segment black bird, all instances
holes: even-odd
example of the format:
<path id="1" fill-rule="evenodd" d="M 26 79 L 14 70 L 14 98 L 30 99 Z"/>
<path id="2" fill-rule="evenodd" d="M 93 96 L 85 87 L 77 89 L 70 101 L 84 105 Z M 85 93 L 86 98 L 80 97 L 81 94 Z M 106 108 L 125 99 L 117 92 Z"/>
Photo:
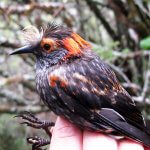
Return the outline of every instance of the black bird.
<path id="1" fill-rule="evenodd" d="M 91 45 L 76 33 L 69 29 L 62 26 L 59 26 L 52 23 L 40 32 L 34 27 L 27 29 L 26 39 L 28 40 L 27 46 L 18 49 L 11 54 L 33 53 L 36 57 L 36 84 L 38 92 L 42 100 L 48 107 L 51 110 L 56 114 L 65 118 L 82 129 L 86 129 L 94 131 L 102 132 L 113 135 L 121 135 L 127 137 L 144 144 L 145 146 L 150 147 L 150 133 L 148 130 L 141 113 L 137 108 L 132 98 L 119 83 L 114 73 L 107 64 L 98 57 L 91 49 Z M 22 118 L 34 123 L 36 120 L 30 113 L 26 116 L 21 114 Z M 55 124 L 47 124 L 47 127 L 53 125 Z M 33 143 L 31 138 L 27 141 Z M 29 119 L 31 116 L 33 120 Z"/>

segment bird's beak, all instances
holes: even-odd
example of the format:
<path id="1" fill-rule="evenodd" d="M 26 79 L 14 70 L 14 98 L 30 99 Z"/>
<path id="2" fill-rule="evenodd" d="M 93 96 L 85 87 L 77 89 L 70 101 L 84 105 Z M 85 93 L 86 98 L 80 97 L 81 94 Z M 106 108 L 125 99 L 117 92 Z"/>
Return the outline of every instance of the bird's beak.
<path id="1" fill-rule="evenodd" d="M 35 49 L 35 46 L 26 46 L 19 48 L 14 51 L 9 54 L 11 55 L 20 54 L 29 53 L 33 53 Z"/>

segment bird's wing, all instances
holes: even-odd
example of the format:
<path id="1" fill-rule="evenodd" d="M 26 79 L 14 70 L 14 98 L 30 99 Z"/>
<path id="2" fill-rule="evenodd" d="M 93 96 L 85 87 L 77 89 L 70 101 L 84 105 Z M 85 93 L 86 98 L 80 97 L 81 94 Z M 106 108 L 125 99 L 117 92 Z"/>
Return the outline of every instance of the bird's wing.
<path id="1" fill-rule="evenodd" d="M 117 79 L 114 73 L 109 67 L 109 66 L 102 61 L 98 58 L 96 58 L 89 61 L 83 60 L 75 62 L 71 64 L 67 64 L 66 67 L 66 72 L 68 73 L 64 73 L 57 78 L 59 78 L 63 80 L 61 84 L 56 86 L 63 89 L 67 95 L 69 95 L 73 98 L 75 99 L 81 104 L 89 109 L 94 110 L 99 110 L 102 108 L 110 108 L 114 110 L 124 117 L 127 121 L 133 123 L 133 122 L 140 125 L 144 125 L 143 117 L 142 117 L 141 113 L 137 108 L 133 100 L 120 84 Z"/>
<path id="2" fill-rule="evenodd" d="M 115 75 L 111 69 L 103 62 L 98 58 L 89 61 L 85 60 L 80 60 L 73 63 L 67 64 L 63 67 L 66 68 L 62 71 L 58 70 L 56 74 L 52 74 L 48 77 L 50 85 L 53 89 L 58 98 L 69 110 L 78 114 L 87 120 L 93 121 L 87 118 L 94 114 L 94 122 L 97 126 L 102 123 L 107 125 L 117 130 L 121 133 L 130 137 L 137 140 L 142 141 L 142 139 L 146 139 L 150 137 L 147 133 L 142 133 L 146 128 L 144 124 L 143 118 L 140 112 L 137 108 L 134 102 L 128 94 L 119 83 Z M 144 141 L 147 145 L 150 143 L 149 139 L 148 141 Z M 140 134 L 137 136 L 134 134 Z"/>

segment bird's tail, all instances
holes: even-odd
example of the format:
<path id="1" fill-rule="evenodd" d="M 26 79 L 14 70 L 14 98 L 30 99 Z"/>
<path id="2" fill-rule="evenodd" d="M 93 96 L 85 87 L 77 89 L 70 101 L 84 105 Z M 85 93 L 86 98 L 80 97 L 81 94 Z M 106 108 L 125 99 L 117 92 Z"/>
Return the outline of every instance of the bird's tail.
<path id="1" fill-rule="evenodd" d="M 108 113 L 103 112 L 106 110 L 102 110 L 100 114 L 96 114 L 95 116 L 97 119 L 95 120 L 99 120 L 103 122 L 120 133 L 121 134 L 135 140 L 136 141 L 137 141 L 145 145 L 145 146 L 150 148 L 150 135 L 149 131 L 145 130 L 145 128 L 141 129 L 142 128 L 138 128 L 133 125 L 130 124 L 123 119 L 119 117 L 116 113 L 112 111 L 111 114 L 107 115 Z M 98 121 L 96 121 L 97 123 L 98 126 Z"/>

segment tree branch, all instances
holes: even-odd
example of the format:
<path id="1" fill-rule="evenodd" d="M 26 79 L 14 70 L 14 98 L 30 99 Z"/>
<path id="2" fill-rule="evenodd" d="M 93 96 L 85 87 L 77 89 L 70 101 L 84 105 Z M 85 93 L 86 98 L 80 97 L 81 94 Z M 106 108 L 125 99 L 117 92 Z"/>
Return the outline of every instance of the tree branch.
<path id="1" fill-rule="evenodd" d="M 23 14 L 28 13 L 34 10 L 34 9 L 38 9 L 48 12 L 55 10 L 60 8 L 65 7 L 64 3 L 58 2 L 47 2 L 39 3 L 33 2 L 33 3 L 22 5 L 11 5 L 8 7 L 1 4 L 0 5 L 0 12 L 7 14 L 5 15 L 19 14 Z"/>
<path id="2" fill-rule="evenodd" d="M 95 13 L 96 17 L 100 20 L 106 29 L 106 30 L 108 33 L 112 38 L 112 39 L 116 41 L 117 40 L 119 40 L 118 37 L 115 32 L 111 27 L 107 21 L 106 21 L 104 16 L 103 16 L 101 12 L 98 8 L 96 4 L 92 2 L 94 1 L 91 0 L 86 0 L 87 3 L 91 10 Z"/>
<path id="3" fill-rule="evenodd" d="M 145 102 L 145 100 L 149 92 L 150 82 L 150 69 L 149 71 L 150 65 L 150 54 L 149 56 L 148 69 L 148 71 L 146 73 L 145 82 L 144 83 L 143 90 L 141 95 L 143 99 L 143 102 Z"/>
<path id="4" fill-rule="evenodd" d="M 135 59 L 136 57 L 145 56 L 143 57 L 148 56 L 150 56 L 150 51 L 148 50 L 140 50 L 142 51 L 138 51 L 127 53 L 129 54 L 124 54 L 119 52 L 115 52 L 113 53 L 116 57 L 117 55 L 117 60 L 118 58 L 126 60 L 131 59 Z"/>

